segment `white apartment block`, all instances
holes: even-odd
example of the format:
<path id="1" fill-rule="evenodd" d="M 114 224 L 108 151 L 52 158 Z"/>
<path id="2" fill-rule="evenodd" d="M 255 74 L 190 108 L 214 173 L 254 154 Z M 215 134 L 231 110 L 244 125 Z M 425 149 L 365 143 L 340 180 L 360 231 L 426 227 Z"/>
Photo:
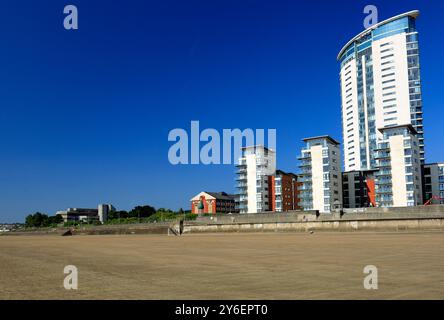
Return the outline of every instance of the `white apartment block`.
<path id="1" fill-rule="evenodd" d="M 240 213 L 255 213 L 269 211 L 272 201 L 269 197 L 269 191 L 272 186 L 269 186 L 269 176 L 275 175 L 276 169 L 276 155 L 274 151 L 259 144 L 259 146 L 242 147 L 242 154 L 237 165 L 237 179 L 238 197 L 236 200 L 236 205 Z"/>
<path id="2" fill-rule="evenodd" d="M 376 202 L 379 207 L 400 207 L 422 205 L 423 203 L 421 173 L 420 149 L 416 131 L 411 125 L 402 125 L 388 128 L 384 128 L 380 129 L 382 136 L 378 143 L 377 151 L 375 157 L 379 171 L 376 173 L 375 180 Z"/>
<path id="3" fill-rule="evenodd" d="M 421 163 L 424 159 L 424 146 L 422 112 L 422 101 L 419 56 L 418 35 L 415 24 L 419 11 L 412 11 L 391 18 L 376 24 L 357 35 L 343 47 L 338 56 L 341 66 L 340 75 L 343 133 L 344 171 L 374 169 L 376 165 L 375 152 L 378 140 L 382 138 L 382 133 L 376 129 L 406 124 L 410 124 L 415 128 L 419 142 Z"/>
<path id="4" fill-rule="evenodd" d="M 433 204 L 444 204 L 444 163 L 434 163 L 430 164 L 425 164 L 423 174 L 423 186 L 424 202 L 431 200 L 430 203 Z"/>
<path id="5" fill-rule="evenodd" d="M 302 140 L 307 144 L 302 150 L 299 159 L 300 174 L 299 175 L 302 185 L 300 195 L 301 200 L 300 205 L 304 210 L 318 210 L 322 213 L 329 213 L 337 206 L 342 204 L 342 180 L 339 142 L 328 136 L 311 137 Z"/>

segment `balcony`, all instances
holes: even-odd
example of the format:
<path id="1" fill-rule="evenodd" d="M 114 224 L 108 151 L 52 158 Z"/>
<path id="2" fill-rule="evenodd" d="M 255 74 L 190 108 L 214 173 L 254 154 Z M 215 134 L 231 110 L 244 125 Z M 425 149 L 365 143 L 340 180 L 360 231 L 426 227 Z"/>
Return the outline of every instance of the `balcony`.
<path id="1" fill-rule="evenodd" d="M 391 167 L 391 163 L 390 161 L 380 160 L 378 161 L 377 162 L 377 167 L 380 168 L 389 168 Z"/>
<path id="2" fill-rule="evenodd" d="M 299 197 L 302 202 L 312 202 L 313 200 L 313 198 L 310 193 L 310 195 L 305 195 L 301 194 L 300 197 Z"/>
<path id="3" fill-rule="evenodd" d="M 298 182 L 301 182 L 305 184 L 305 183 L 312 182 L 312 178 L 311 175 L 300 175 L 300 179 L 299 177 Z"/>
<path id="4" fill-rule="evenodd" d="M 299 206 L 303 207 L 305 209 L 311 209 L 313 205 L 314 204 L 310 201 L 300 201 L 299 204 Z"/>
<path id="5" fill-rule="evenodd" d="M 390 152 L 388 152 L 380 151 L 376 153 L 375 158 L 376 159 L 390 159 Z"/>
<path id="6" fill-rule="evenodd" d="M 311 167 L 312 162 L 310 161 L 312 160 L 302 160 L 299 165 L 299 167 Z"/>
<path id="7" fill-rule="evenodd" d="M 384 142 L 386 143 L 382 143 L 378 144 L 377 149 L 376 147 L 375 151 L 379 151 L 388 150 L 390 147 L 388 142 Z"/>
<path id="8" fill-rule="evenodd" d="M 377 180 L 376 185 L 380 186 L 381 185 L 392 185 L 392 181 L 389 179 L 379 180 L 378 178 L 378 182 Z"/>
<path id="9" fill-rule="evenodd" d="M 393 192 L 391 188 L 381 188 L 377 190 L 376 189 L 376 194 L 392 194 Z"/>
<path id="10" fill-rule="evenodd" d="M 303 170 L 298 174 L 301 176 L 311 176 L 312 174 L 311 170 Z"/>
<path id="11" fill-rule="evenodd" d="M 305 183 L 307 184 L 303 184 L 299 189 L 301 191 L 311 191 L 312 189 L 312 184 L 310 183 Z"/>
<path id="12" fill-rule="evenodd" d="M 238 168 L 242 167 L 246 167 L 247 165 L 246 161 L 244 160 L 241 161 L 236 164 L 235 163 L 235 167 L 239 167 Z"/>
<path id="13" fill-rule="evenodd" d="M 247 168 L 242 166 L 243 167 L 240 167 L 236 170 L 235 171 L 236 174 L 246 174 L 247 170 Z"/>
<path id="14" fill-rule="evenodd" d="M 302 160 L 311 159 L 311 154 L 309 153 L 304 153 L 300 156 L 296 158 L 299 160 Z"/>
<path id="15" fill-rule="evenodd" d="M 376 177 L 389 176 L 391 176 L 391 170 L 386 169 L 382 169 L 377 172 L 375 174 Z"/>

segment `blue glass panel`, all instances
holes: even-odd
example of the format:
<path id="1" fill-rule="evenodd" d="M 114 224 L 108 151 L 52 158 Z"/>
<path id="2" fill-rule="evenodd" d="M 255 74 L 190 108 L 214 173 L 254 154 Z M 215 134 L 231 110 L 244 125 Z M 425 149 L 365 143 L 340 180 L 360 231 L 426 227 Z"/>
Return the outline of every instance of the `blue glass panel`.
<path id="1" fill-rule="evenodd" d="M 374 30 L 372 32 L 373 37 L 392 31 L 402 29 L 408 29 L 409 27 L 409 21 L 408 17 L 404 17 L 386 24 L 381 26 Z"/>
<path id="2" fill-rule="evenodd" d="M 391 36 L 401 33 L 406 32 L 406 30 L 404 29 L 401 29 L 397 30 L 391 31 L 387 33 L 386 33 L 376 36 L 375 36 L 373 40 L 375 41 L 381 39 Z"/>
<path id="3" fill-rule="evenodd" d="M 358 46 L 358 52 L 359 52 L 371 46 L 372 42 L 371 40 L 368 41 Z"/>

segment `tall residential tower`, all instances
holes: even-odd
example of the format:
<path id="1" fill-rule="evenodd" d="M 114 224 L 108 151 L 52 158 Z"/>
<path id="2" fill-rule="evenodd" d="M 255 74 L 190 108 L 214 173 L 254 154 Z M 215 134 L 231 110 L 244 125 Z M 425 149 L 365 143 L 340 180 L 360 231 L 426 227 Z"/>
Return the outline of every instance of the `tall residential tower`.
<path id="1" fill-rule="evenodd" d="M 350 40 L 341 50 L 337 58 L 341 67 L 340 78 L 342 109 L 344 164 L 345 171 L 363 170 L 376 168 L 375 150 L 379 139 L 383 138 L 380 129 L 394 126 L 411 124 L 417 133 L 419 143 L 421 163 L 424 163 L 424 144 L 422 114 L 422 104 L 418 39 L 418 35 L 415 24 L 419 11 L 410 11 L 373 25 Z"/>

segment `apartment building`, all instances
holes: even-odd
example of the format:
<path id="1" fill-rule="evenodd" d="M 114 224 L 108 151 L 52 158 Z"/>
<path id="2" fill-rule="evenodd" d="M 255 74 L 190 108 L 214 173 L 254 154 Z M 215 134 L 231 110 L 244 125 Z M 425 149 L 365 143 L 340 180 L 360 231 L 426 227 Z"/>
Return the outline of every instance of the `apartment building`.
<path id="1" fill-rule="evenodd" d="M 375 183 L 374 176 L 377 170 L 362 170 L 356 171 L 343 172 L 342 175 L 343 201 L 343 208 L 355 208 L 374 207 L 376 206 L 375 195 Z"/>
<path id="2" fill-rule="evenodd" d="M 57 211 L 55 215 L 60 215 L 63 219 L 64 222 L 73 221 L 81 221 L 85 222 L 98 221 L 102 223 L 106 222 L 108 219 L 108 215 L 110 211 L 115 210 L 114 206 L 107 204 L 99 204 L 97 208 L 68 208 L 67 210 Z"/>
<path id="3" fill-rule="evenodd" d="M 372 169 L 376 168 L 376 151 L 378 140 L 382 138 L 382 133 L 377 129 L 407 124 L 411 124 L 417 132 L 417 138 L 419 142 L 420 162 L 424 162 L 423 116 L 419 55 L 418 33 L 416 27 L 416 20 L 420 12 L 416 10 L 399 15 L 378 23 L 360 33 L 349 41 L 340 51 L 337 58 L 340 63 L 340 76 L 343 134 L 344 166 L 345 171 Z"/>
<path id="4" fill-rule="evenodd" d="M 376 202 L 378 206 L 385 207 L 399 207 L 421 205 L 423 201 L 421 175 L 421 162 L 420 143 L 415 128 L 411 125 L 402 125 L 386 128 L 379 129 L 382 135 L 377 147 L 375 157 L 377 164 L 378 171 L 375 176 Z"/>
<path id="5" fill-rule="evenodd" d="M 299 205 L 300 200 L 299 196 L 302 183 L 298 181 L 297 175 L 293 173 L 288 173 L 281 170 L 276 170 L 275 176 L 270 176 L 270 185 L 274 186 L 274 187 L 270 195 L 271 201 L 271 206 L 270 210 L 277 212 L 284 212 L 292 210 L 300 210 L 301 208 Z"/>
<path id="6" fill-rule="evenodd" d="M 444 163 L 432 163 L 430 164 L 425 164 L 423 168 L 423 198 L 424 202 L 428 202 L 431 204 L 444 204 Z"/>
<path id="7" fill-rule="evenodd" d="M 242 147 L 242 153 L 237 165 L 237 182 L 238 196 L 236 200 L 236 207 L 240 213 L 255 213 L 268 211 L 272 211 L 271 203 L 274 196 L 272 192 L 273 188 L 271 176 L 274 176 L 276 172 L 276 152 L 261 145 L 256 146 Z"/>
<path id="8" fill-rule="evenodd" d="M 328 136 L 320 136 L 303 139 L 305 146 L 301 151 L 301 156 L 298 158 L 300 171 L 299 177 L 302 184 L 300 194 L 300 206 L 305 210 L 318 210 L 324 213 L 329 213 L 335 208 L 342 205 L 342 197 L 341 168 L 339 142 Z"/>

